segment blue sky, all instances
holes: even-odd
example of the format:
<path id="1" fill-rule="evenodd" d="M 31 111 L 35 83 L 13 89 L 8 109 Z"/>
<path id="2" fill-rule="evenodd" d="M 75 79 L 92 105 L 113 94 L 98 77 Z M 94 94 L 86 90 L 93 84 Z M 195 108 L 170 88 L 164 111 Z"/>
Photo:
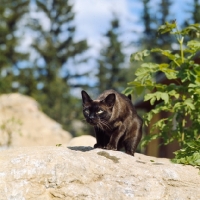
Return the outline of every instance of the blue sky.
<path id="1" fill-rule="evenodd" d="M 125 44 L 129 44 L 134 38 L 134 34 L 130 33 L 134 31 L 134 29 L 141 33 L 143 27 L 136 21 L 139 21 L 139 13 L 141 9 L 141 5 L 135 1 L 137 3 L 131 3 L 134 1 L 120 0 L 73 0 L 72 3 L 74 3 L 74 10 L 76 13 L 76 17 L 75 19 L 77 27 L 77 40 L 86 38 L 90 47 L 87 53 L 92 57 L 89 62 L 89 63 L 85 65 L 79 66 L 79 71 L 92 71 L 90 79 L 86 78 L 81 80 L 84 82 L 88 82 L 89 79 L 94 83 L 95 78 L 94 77 L 94 73 L 98 70 L 94 70 L 97 66 L 94 59 L 98 56 L 101 49 L 107 42 L 103 36 L 110 26 L 110 22 L 113 17 L 113 13 L 119 16 L 122 29 L 121 31 L 123 35 L 121 39 Z M 128 54 L 135 49 L 130 47 L 128 52 L 127 50 L 127 54 Z M 74 80 L 75 82 L 78 80 Z"/>
<path id="2" fill-rule="evenodd" d="M 97 57 L 100 50 L 106 43 L 105 39 L 102 35 L 106 32 L 110 24 L 109 24 L 113 16 L 113 13 L 115 13 L 119 16 L 120 22 L 121 27 L 123 35 L 121 39 L 125 44 L 129 44 L 131 41 L 135 40 L 137 41 L 139 35 L 143 34 L 143 26 L 141 22 L 142 9 L 142 2 L 139 0 L 73 0 L 70 2 L 74 3 L 74 9 L 76 13 L 76 19 L 75 17 L 78 32 L 76 40 L 86 38 L 91 48 L 87 53 L 94 58 Z M 188 9 L 188 2 L 192 2 L 189 0 L 174 0 L 170 12 L 170 20 L 176 19 L 178 24 L 184 23 L 182 21 L 190 16 L 186 12 Z M 82 71 L 90 69 L 92 70 L 96 67 L 94 61 L 90 61 L 88 65 L 83 66 L 78 69 Z M 133 46 L 126 49 L 127 57 L 140 47 Z M 159 0 L 152 0 L 150 7 L 152 8 L 156 8 L 158 4 Z M 157 14 L 156 12 L 152 14 Z"/>
<path id="3" fill-rule="evenodd" d="M 74 6 L 74 11 L 76 12 L 75 21 L 77 32 L 76 39 L 86 39 L 91 47 L 89 52 L 91 56 L 96 57 L 99 51 L 106 42 L 102 35 L 106 32 L 109 27 L 109 24 L 113 16 L 113 13 L 115 13 L 119 16 L 121 28 L 123 34 L 122 39 L 125 43 L 129 43 L 130 41 L 137 40 L 137 38 L 143 31 L 143 27 L 141 22 L 142 2 L 139 0 L 72 0 L 70 1 Z M 182 24 L 183 20 L 188 18 L 190 16 L 186 12 L 188 9 L 188 4 L 192 0 L 177 0 L 173 2 L 171 10 L 170 20 L 175 19 L 177 20 L 178 24 Z M 40 13 L 40 14 L 34 11 L 31 13 L 31 17 L 40 18 L 44 29 L 48 29 L 49 23 L 46 17 Z M 23 42 L 23 46 L 29 46 L 32 41 L 32 35 L 27 35 Z M 150 5 L 152 8 L 156 8 L 160 0 L 152 0 Z M 137 50 L 137 47 L 133 47 L 134 50 Z M 137 33 L 132 33 L 135 31 Z"/>
<path id="4" fill-rule="evenodd" d="M 94 83 L 94 76 L 96 65 L 94 59 L 98 56 L 100 49 L 107 43 L 103 35 L 109 28 L 110 22 L 113 17 L 113 13 L 115 13 L 119 16 L 121 28 L 122 35 L 120 39 L 126 44 L 124 45 L 130 44 L 131 41 L 137 41 L 138 37 L 143 33 L 143 26 L 141 22 L 142 9 L 142 2 L 139 0 L 72 0 L 70 1 L 74 6 L 74 11 L 76 12 L 75 21 L 76 26 L 77 30 L 76 40 L 87 39 L 88 43 L 91 48 L 87 51 L 87 55 L 93 58 L 87 64 L 83 64 L 78 66 L 74 66 L 73 63 L 69 63 L 71 72 L 79 72 L 81 73 L 89 70 L 94 72 L 89 79 L 81 80 L 84 81 L 92 80 Z M 179 25 L 184 21 L 182 20 L 189 18 L 189 14 L 186 12 L 188 9 L 188 4 L 192 0 L 174 0 L 170 12 L 170 19 L 168 20 L 176 19 Z M 43 15 L 34 11 L 30 14 L 33 17 L 41 18 L 44 29 L 48 29 L 48 22 L 47 18 Z M 22 46 L 27 47 L 31 45 L 32 39 L 32 35 L 25 35 Z M 125 52 L 128 56 L 139 48 L 138 46 L 131 46 L 125 49 Z M 152 0 L 150 6 L 154 9 L 157 7 L 159 0 Z M 157 15 L 156 10 L 153 10 L 153 14 Z M 34 57 L 36 53 L 32 52 L 31 56 Z M 23 50 L 27 49 L 22 47 Z M 78 80 L 74 80 L 75 82 Z"/>
<path id="5" fill-rule="evenodd" d="M 109 23 L 113 16 L 113 12 L 117 13 L 120 19 L 122 28 L 124 35 L 132 30 L 138 32 L 138 34 L 142 33 L 143 29 L 141 21 L 142 4 L 140 0 L 73 0 L 70 2 L 74 3 L 74 9 L 76 13 L 76 19 L 77 29 L 79 33 L 77 38 L 87 38 L 89 43 L 92 47 L 97 48 L 101 48 L 101 40 L 103 40 L 102 35 L 109 27 Z M 170 20 L 175 19 L 177 20 L 178 24 L 182 24 L 183 20 L 189 17 L 186 11 L 188 8 L 188 2 L 192 2 L 189 0 L 175 0 L 171 9 Z M 153 8 L 156 8 L 159 0 L 152 0 L 152 3 L 149 5 Z M 130 35 L 129 33 L 128 39 L 125 35 L 126 40 L 132 40 L 137 35 Z"/>

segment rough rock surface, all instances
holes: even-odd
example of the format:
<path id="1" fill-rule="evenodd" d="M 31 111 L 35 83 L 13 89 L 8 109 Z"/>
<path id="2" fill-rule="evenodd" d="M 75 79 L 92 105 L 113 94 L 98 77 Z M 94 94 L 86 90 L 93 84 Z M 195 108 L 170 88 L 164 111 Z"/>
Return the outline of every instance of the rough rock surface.
<path id="1" fill-rule="evenodd" d="M 46 115 L 39 110 L 37 102 L 31 98 L 17 93 L 12 94 L 5 94 L 0 96 L 0 140 L 0 146 L 9 146 L 13 147 L 26 146 L 51 145 L 55 145 L 60 143 L 67 144 L 71 138 L 71 134 L 68 132 L 63 130 L 60 124 L 51 119 Z"/>
<path id="2" fill-rule="evenodd" d="M 69 146 L 88 146 L 93 147 L 96 142 L 96 138 L 92 136 L 88 135 L 83 135 L 81 136 L 72 138 L 68 144 L 66 145 Z"/>
<path id="3" fill-rule="evenodd" d="M 56 200 L 60 199 L 65 200 L 127 200 L 131 199 L 140 200 L 196 200 L 200 199 L 200 175 L 198 175 L 198 170 L 190 166 L 184 166 L 170 163 L 168 159 L 159 159 L 138 154 L 133 157 L 121 152 L 98 149 L 94 149 L 90 147 L 43 147 L 25 147 L 2 151 L 0 155 L 0 200 L 8 199 L 23 200 L 29 199 L 32 200 Z"/>

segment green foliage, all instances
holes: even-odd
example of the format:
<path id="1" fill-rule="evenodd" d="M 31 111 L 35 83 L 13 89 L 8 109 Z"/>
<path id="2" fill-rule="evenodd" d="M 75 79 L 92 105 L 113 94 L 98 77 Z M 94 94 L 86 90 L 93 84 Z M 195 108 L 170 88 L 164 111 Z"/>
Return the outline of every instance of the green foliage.
<path id="1" fill-rule="evenodd" d="M 84 85 L 71 84 L 80 77 L 87 76 L 87 73 L 79 74 L 72 73 L 72 68 L 78 68 L 80 63 L 88 61 L 86 57 L 82 55 L 88 49 L 87 40 L 75 40 L 76 29 L 74 22 L 75 14 L 73 10 L 73 4 L 67 0 L 55 0 L 49 1 L 37 0 L 32 2 L 29 8 L 30 1 L 26 0 L 18 0 L 14 1 L 8 0 L 1 0 L 0 9 L 0 68 L 1 72 L 0 77 L 0 93 L 20 92 L 20 93 L 31 96 L 37 100 L 45 113 L 58 122 L 66 129 L 74 135 L 78 133 L 72 128 L 72 123 L 73 119 L 82 120 L 82 107 L 80 99 L 75 97 L 71 94 L 71 90 L 75 87 L 88 87 Z M 32 43 L 28 50 L 32 49 L 35 53 L 29 58 L 27 51 L 19 47 L 27 33 L 32 37 Z M 44 16 L 49 24 L 48 28 L 44 28 L 41 17 L 37 17 L 30 15 L 33 9 Z"/>
<path id="2" fill-rule="evenodd" d="M 187 164 L 200 167 L 200 137 L 198 140 L 189 142 L 186 144 L 184 146 L 181 150 L 175 152 L 176 157 L 173 159 L 172 160 L 173 162 L 183 164 Z"/>
<path id="3" fill-rule="evenodd" d="M 34 30 L 36 36 L 32 45 L 38 54 L 39 55 L 35 62 L 35 71 L 37 74 L 37 80 L 41 87 L 40 89 L 35 91 L 35 85 L 29 82 L 29 86 L 31 84 L 32 93 L 31 94 L 41 105 L 44 112 L 59 123 L 63 125 L 63 127 L 75 135 L 72 125 L 72 121 L 75 119 L 80 119 L 82 115 L 82 106 L 80 100 L 74 97 L 70 94 L 72 88 L 77 87 L 83 87 L 83 85 L 76 85 L 70 84 L 76 79 L 87 75 L 87 73 L 83 74 L 75 74 L 75 72 L 71 73 L 70 71 L 72 67 L 78 67 L 78 64 L 88 61 L 83 55 L 79 58 L 88 48 L 88 45 L 86 40 L 75 41 L 76 28 L 74 22 L 75 14 L 73 10 L 73 6 L 70 1 L 63 0 L 57 1 L 55 0 L 46 2 L 42 0 L 36 0 L 36 4 L 39 11 L 46 15 L 49 21 L 49 29 L 44 29 L 39 20 L 33 20 L 29 25 L 32 30 Z M 27 85 L 28 82 L 26 78 Z M 43 62 L 39 61 L 43 60 Z"/>
<path id="4" fill-rule="evenodd" d="M 126 94 L 137 92 L 138 94 L 142 94 L 145 90 L 144 101 L 149 101 L 151 105 L 154 105 L 154 108 L 144 116 L 144 121 L 145 125 L 149 125 L 154 115 L 161 113 L 169 113 L 168 117 L 159 120 L 153 124 L 151 131 L 152 134 L 146 136 L 142 143 L 144 145 L 157 138 L 163 138 L 164 144 L 168 144 L 173 141 L 178 141 L 182 149 L 174 154 L 176 155 L 174 161 L 189 164 L 199 165 L 200 149 L 199 141 L 200 119 L 200 64 L 194 61 L 199 58 L 200 42 L 198 38 L 189 40 L 186 45 L 182 45 L 186 36 L 199 37 L 200 31 L 200 24 L 194 24 L 187 27 L 182 30 L 178 30 L 175 20 L 173 23 L 166 23 L 157 30 L 159 34 L 169 33 L 175 35 L 180 47 L 180 51 L 162 50 L 164 49 L 156 48 L 149 50 L 144 50 L 131 55 L 131 61 L 144 61 L 146 57 L 151 54 L 158 53 L 167 58 L 167 62 L 163 63 L 156 63 L 144 62 L 136 72 L 136 79 L 128 84 L 129 86 L 125 91 Z M 158 77 L 162 74 L 165 77 L 169 84 L 158 81 Z"/>
<path id="5" fill-rule="evenodd" d="M 19 51 L 20 50 L 16 48 L 19 44 L 22 38 L 20 37 L 18 32 L 23 31 L 23 28 L 20 27 L 20 31 L 19 30 L 18 24 L 19 22 L 28 11 L 29 0 L 19 0 L 15 1 L 9 0 L 1 0 L 0 7 L 0 73 L 1 71 L 0 78 L 0 93 L 4 93 L 13 92 L 12 84 L 14 76 L 15 76 L 14 72 L 19 69 L 18 68 L 18 62 L 26 60 L 28 57 L 28 53 L 23 53 Z"/>

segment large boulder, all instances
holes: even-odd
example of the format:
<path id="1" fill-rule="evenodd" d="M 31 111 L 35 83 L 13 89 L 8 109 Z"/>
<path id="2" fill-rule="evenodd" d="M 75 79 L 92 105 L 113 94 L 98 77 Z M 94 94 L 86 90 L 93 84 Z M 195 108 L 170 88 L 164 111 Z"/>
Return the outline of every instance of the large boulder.
<path id="1" fill-rule="evenodd" d="M 81 136 L 75 137 L 71 139 L 67 145 L 68 146 L 87 146 L 94 147 L 94 145 L 96 142 L 96 138 L 90 135 L 83 135 Z"/>
<path id="2" fill-rule="evenodd" d="M 62 129 L 61 125 L 56 122 L 40 111 L 38 104 L 35 100 L 27 96 L 16 93 L 13 94 L 5 94 L 0 96 L 0 146 L 5 147 L 9 146 L 10 147 L 31 146 L 46 145 L 67 144 L 72 137 L 70 133 Z"/>
<path id="3" fill-rule="evenodd" d="M 142 200 L 187 200 L 185 199 L 195 200 L 200 199 L 200 176 L 197 169 L 191 166 L 184 166 L 177 164 L 172 164 L 168 159 L 160 159 L 137 154 L 133 157 L 122 152 L 116 151 L 111 151 L 99 149 L 94 149 L 90 147 L 38 147 L 25 147 L 2 151 L 0 155 L 0 200 L 8 199 L 23 200 L 29 199 L 36 200 L 56 200 L 60 199 L 65 200 L 103 200 L 127 200 L 131 199 Z"/>

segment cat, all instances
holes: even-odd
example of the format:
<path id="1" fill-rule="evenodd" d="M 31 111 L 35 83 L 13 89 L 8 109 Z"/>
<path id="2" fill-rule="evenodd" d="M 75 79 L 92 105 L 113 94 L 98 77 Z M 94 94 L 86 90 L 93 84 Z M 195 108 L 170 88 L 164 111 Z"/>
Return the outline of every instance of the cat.
<path id="1" fill-rule="evenodd" d="M 137 113 L 135 108 L 130 100 L 131 98 L 119 93 L 114 90 L 107 90 L 102 93 L 96 100 L 92 100 L 88 94 L 84 90 L 81 92 L 82 96 L 83 110 L 83 114 L 87 122 L 94 127 L 95 132 L 96 136 L 96 143 L 93 148 L 104 148 L 110 150 L 119 150 L 123 147 L 125 148 L 125 152 L 133 156 L 142 136 L 142 120 Z"/>

